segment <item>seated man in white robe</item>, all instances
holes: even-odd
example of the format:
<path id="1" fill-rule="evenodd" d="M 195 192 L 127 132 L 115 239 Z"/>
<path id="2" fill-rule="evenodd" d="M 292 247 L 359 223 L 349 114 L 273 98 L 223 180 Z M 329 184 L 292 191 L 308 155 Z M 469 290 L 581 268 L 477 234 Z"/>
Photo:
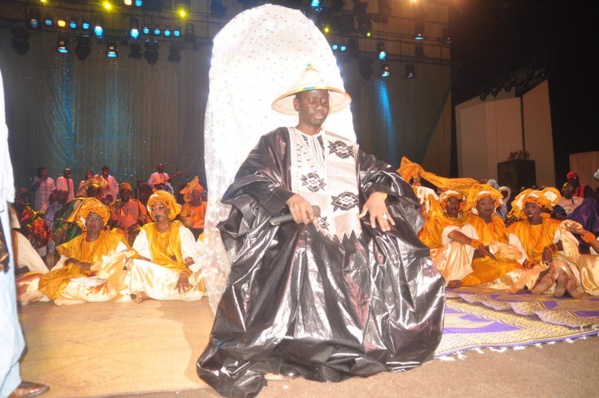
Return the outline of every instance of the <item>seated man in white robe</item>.
<path id="1" fill-rule="evenodd" d="M 132 298 L 138 303 L 150 298 L 160 300 L 183 300 L 187 301 L 200 300 L 206 291 L 202 278 L 200 257 L 197 243 L 191 231 L 175 218 L 180 214 L 181 208 L 172 194 L 159 190 L 150 196 L 147 203 L 148 211 L 154 221 L 143 226 L 133 245 L 140 257 L 129 266 L 129 284 Z"/>

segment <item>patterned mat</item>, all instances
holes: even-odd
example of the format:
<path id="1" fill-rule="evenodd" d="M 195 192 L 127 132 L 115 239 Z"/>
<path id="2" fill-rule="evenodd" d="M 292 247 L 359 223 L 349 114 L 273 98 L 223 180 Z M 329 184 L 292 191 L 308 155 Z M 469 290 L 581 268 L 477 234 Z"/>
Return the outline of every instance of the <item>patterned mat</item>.
<path id="1" fill-rule="evenodd" d="M 513 294 L 477 288 L 462 288 L 447 291 L 444 334 L 435 354 L 437 358 L 476 348 L 489 348 L 514 347 L 574 339 L 599 334 L 599 297 L 586 297 L 580 300 L 566 299 L 557 299 L 551 296 L 533 296 L 527 292 Z"/>

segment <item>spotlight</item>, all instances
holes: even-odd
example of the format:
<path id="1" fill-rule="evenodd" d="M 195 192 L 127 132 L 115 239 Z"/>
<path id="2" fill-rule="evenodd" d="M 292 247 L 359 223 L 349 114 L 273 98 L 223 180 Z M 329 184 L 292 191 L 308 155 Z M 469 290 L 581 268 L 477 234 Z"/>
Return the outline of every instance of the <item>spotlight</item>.
<path id="1" fill-rule="evenodd" d="M 69 53 L 68 46 L 68 40 L 67 38 L 63 36 L 59 36 L 57 39 L 57 44 L 56 49 L 59 53 L 64 54 L 65 54 Z"/>
<path id="2" fill-rule="evenodd" d="M 174 30 L 173 28 L 173 36 L 176 38 L 181 37 L 181 27 L 177 26 Z"/>
<path id="3" fill-rule="evenodd" d="M 347 51 L 347 45 L 343 44 L 342 43 L 339 47 L 339 51 L 343 53 Z"/>
<path id="4" fill-rule="evenodd" d="M 54 20 L 52 15 L 48 13 L 44 19 L 44 26 L 47 27 L 52 27 L 54 24 Z"/>
<path id="5" fill-rule="evenodd" d="M 78 24 L 77 19 L 73 16 L 71 16 L 69 23 L 69 28 L 73 30 L 76 30 L 78 28 Z"/>
<path id="6" fill-rule="evenodd" d="M 11 27 L 11 32 L 13 37 L 11 41 L 12 46 L 19 55 L 24 55 L 28 52 L 29 48 L 29 44 L 28 40 L 30 36 L 29 32 L 23 28 L 19 27 Z"/>
<path id="7" fill-rule="evenodd" d="M 425 26 L 423 23 L 419 22 L 415 24 L 415 33 L 413 38 L 416 40 L 422 40 L 426 37 L 424 36 L 425 32 Z"/>
<path id="8" fill-rule="evenodd" d="M 67 27 L 67 22 L 66 20 L 62 18 L 58 18 L 56 23 L 58 28 L 63 29 Z"/>
<path id="9" fill-rule="evenodd" d="M 143 5 L 143 0 L 134 0 L 134 5 L 137 7 L 142 7 Z"/>
<path id="10" fill-rule="evenodd" d="M 154 26 L 153 31 L 153 35 L 156 36 L 160 36 L 162 33 L 162 31 L 158 23 L 155 23 Z"/>
<path id="11" fill-rule="evenodd" d="M 170 37 L 172 34 L 172 32 L 169 25 L 167 24 L 164 29 L 163 31 L 163 35 L 166 37 Z"/>
<path id="12" fill-rule="evenodd" d="M 450 27 L 449 26 L 445 26 L 443 29 L 443 33 L 442 35 L 441 42 L 444 44 L 451 44 L 453 41 L 452 35 L 452 31 Z"/>
<path id="13" fill-rule="evenodd" d="M 139 43 L 131 43 L 130 46 L 130 52 L 128 56 L 130 58 L 139 59 L 143 57 L 143 54 L 141 50 L 141 44 Z"/>
<path id="14" fill-rule="evenodd" d="M 89 36 L 85 35 L 80 35 L 82 36 L 77 36 L 77 45 L 75 49 L 75 52 L 79 60 L 83 61 L 84 60 L 90 55 L 91 51 L 90 44 L 90 40 Z"/>
<path id="15" fill-rule="evenodd" d="M 29 10 L 28 21 L 28 27 L 32 29 L 39 29 L 40 27 L 40 20 L 41 20 L 39 8 L 32 8 Z"/>
<path id="16" fill-rule="evenodd" d="M 386 77 L 390 76 L 391 72 L 390 73 L 390 68 L 389 64 L 385 61 L 381 63 L 380 71 L 379 75 L 382 77 Z"/>
<path id="17" fill-rule="evenodd" d="M 385 49 L 385 45 L 383 41 L 379 41 L 377 44 L 377 51 L 379 60 L 385 60 L 387 56 L 386 50 Z"/>
<path id="18" fill-rule="evenodd" d="M 142 34 L 145 35 L 149 35 L 151 30 L 150 27 L 150 22 L 147 18 L 144 22 L 144 24 L 142 27 Z"/>
<path id="19" fill-rule="evenodd" d="M 88 19 L 84 18 L 82 21 L 81 26 L 82 29 L 87 31 L 90 30 L 91 26 L 91 25 Z"/>
<path id="20" fill-rule="evenodd" d="M 321 0 L 311 0 L 310 2 L 310 6 L 315 9 L 319 9 L 321 6 Z"/>
<path id="21" fill-rule="evenodd" d="M 369 80 L 372 75 L 373 72 L 372 67 L 372 63 L 373 59 L 370 57 L 363 57 L 359 62 L 359 68 L 361 76 L 366 80 Z"/>
<path id="22" fill-rule="evenodd" d="M 108 58 L 118 58 L 118 54 L 117 47 L 116 43 L 113 41 L 111 41 L 107 43 L 107 51 L 106 49 L 105 56 Z"/>
<path id="23" fill-rule="evenodd" d="M 404 77 L 410 79 L 412 79 L 416 77 L 416 75 L 415 68 L 413 64 L 407 64 L 406 67 L 406 73 Z"/>
<path id="24" fill-rule="evenodd" d="M 93 30 L 96 37 L 96 38 L 101 39 L 103 36 L 104 32 L 103 21 L 103 17 L 100 15 L 96 15 L 94 19 L 94 25 Z"/>
<path id="25" fill-rule="evenodd" d="M 123 0 L 124 5 L 128 6 L 132 6 L 133 2 L 132 4 L 132 0 Z"/>
<path id="26" fill-rule="evenodd" d="M 132 17 L 131 19 L 130 17 L 130 28 L 129 33 L 130 37 L 134 40 L 138 39 L 140 34 L 139 25 L 139 19 L 137 18 Z"/>
<path id="27" fill-rule="evenodd" d="M 226 13 L 227 7 L 222 4 L 222 0 L 212 0 L 210 6 L 211 16 L 217 18 L 224 18 Z"/>
<path id="28" fill-rule="evenodd" d="M 189 14 L 190 10 L 190 0 L 175 0 L 174 5 L 174 7 L 178 15 L 182 18 L 184 18 Z"/>
<path id="29" fill-rule="evenodd" d="M 365 38 L 370 38 L 372 34 L 372 27 L 371 20 L 369 15 L 362 15 L 357 18 L 358 28 L 358 30 L 362 36 L 367 37 Z"/>
<path id="30" fill-rule="evenodd" d="M 170 44 L 169 49 L 168 61 L 177 62 L 179 62 L 181 58 L 180 51 L 180 47 L 177 45 Z"/>
<path id="31" fill-rule="evenodd" d="M 155 41 L 154 43 L 146 42 L 145 47 L 144 55 L 144 59 L 151 65 L 155 65 L 157 61 L 159 59 L 158 46 L 158 45 Z"/>
<path id="32" fill-rule="evenodd" d="M 333 51 L 337 51 L 339 49 L 339 45 L 336 43 L 335 43 L 331 45 L 331 47 Z"/>

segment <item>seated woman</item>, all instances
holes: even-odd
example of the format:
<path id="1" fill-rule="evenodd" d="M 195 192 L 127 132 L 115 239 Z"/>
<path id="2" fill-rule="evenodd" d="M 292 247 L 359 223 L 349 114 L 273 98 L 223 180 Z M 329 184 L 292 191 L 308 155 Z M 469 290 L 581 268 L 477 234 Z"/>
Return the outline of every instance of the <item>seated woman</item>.
<path id="1" fill-rule="evenodd" d="M 559 228 L 561 221 L 551 218 L 550 213 L 555 205 L 560 202 L 561 196 L 557 188 L 549 187 L 542 190 L 527 189 L 518 194 L 512 204 L 511 216 L 518 220 L 508 228 L 510 242 L 521 246 L 526 253 L 527 259 L 523 264 L 527 269 L 536 266 L 542 266 L 543 270 L 536 285 L 531 290 L 533 294 L 549 293 L 561 298 L 567 292 L 572 298 L 581 298 L 583 294 L 579 287 L 580 274 L 574 262 L 567 258 L 563 250 L 561 233 Z"/>
<path id="2" fill-rule="evenodd" d="M 76 217 L 79 227 L 83 230 L 82 234 L 55 248 L 61 257 L 59 261 L 52 271 L 46 274 L 36 273 L 28 273 L 16 283 L 20 294 L 19 300 L 22 304 L 42 298 L 44 294 L 57 305 L 67 305 L 88 302 L 119 301 L 131 301 L 122 272 L 128 259 L 136 256 L 135 251 L 130 248 L 122 234 L 109 231 L 105 227 L 109 217 L 109 209 L 96 198 L 85 198 L 77 210 Z"/>
<path id="3" fill-rule="evenodd" d="M 199 300 L 203 297 L 206 290 L 202 276 L 199 246 L 203 243 L 195 240 L 193 234 L 180 221 L 175 219 L 180 212 L 180 206 L 176 201 L 173 195 L 166 191 L 158 190 L 148 198 L 147 208 L 149 213 L 154 221 L 144 225 L 135 240 L 133 247 L 141 256 L 128 265 L 129 272 L 128 281 L 133 298 L 137 304 L 149 298 L 159 300 L 183 300 L 188 301 Z"/>
<path id="4" fill-rule="evenodd" d="M 593 233 L 587 230 L 580 224 L 571 220 L 566 220 L 560 224 L 560 231 L 562 235 L 562 244 L 563 252 L 572 263 L 576 264 L 579 274 L 574 274 L 580 276 L 579 283 L 579 289 L 582 288 L 585 293 L 594 296 L 599 296 L 599 241 Z M 581 255 L 578 238 L 589 246 L 589 253 Z"/>
<path id="5" fill-rule="evenodd" d="M 421 241 L 430 248 L 431 258 L 444 278 L 448 287 L 455 288 L 460 286 L 460 280 L 472 272 L 471 264 L 475 249 L 471 244 L 474 240 L 465 235 L 461 231 L 461 227 L 466 221 L 461 210 L 461 206 L 465 199 L 465 195 L 453 190 L 446 190 L 439 197 L 438 201 L 431 200 L 429 204 L 429 211 L 425 214 L 426 222 L 418 235 Z"/>
<path id="6" fill-rule="evenodd" d="M 506 227 L 502 218 L 493 214 L 499 206 L 502 196 L 499 192 L 487 184 L 478 184 L 472 186 L 468 195 L 465 209 L 472 213 L 467 222 L 462 228 L 462 232 L 474 241 L 470 244 L 476 248 L 471 265 L 474 271 L 461 280 L 461 286 L 471 286 L 484 285 L 492 288 L 509 290 L 513 292 L 526 288 L 530 290 L 533 288 L 543 267 L 534 265 L 531 269 L 524 268 L 521 264 L 526 257 L 522 250 L 509 243 Z"/>
<path id="7" fill-rule="evenodd" d="M 184 200 L 185 202 L 182 208 L 180 218 L 184 225 L 191 230 L 196 240 L 204 230 L 205 215 L 207 207 L 207 203 L 203 199 L 204 188 L 199 182 L 197 175 L 193 180 L 188 183 L 186 187 L 179 192 L 184 195 Z"/>

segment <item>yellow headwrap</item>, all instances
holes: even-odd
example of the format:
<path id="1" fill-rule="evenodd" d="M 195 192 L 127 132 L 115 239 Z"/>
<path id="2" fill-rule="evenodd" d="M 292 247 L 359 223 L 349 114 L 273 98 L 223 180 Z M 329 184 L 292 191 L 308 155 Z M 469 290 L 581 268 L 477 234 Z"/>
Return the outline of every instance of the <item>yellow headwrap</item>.
<path id="1" fill-rule="evenodd" d="M 485 197 L 489 197 L 494 200 L 494 205 L 497 209 L 501 204 L 502 194 L 497 190 L 488 184 L 474 184 L 471 188 L 468 194 L 464 207 L 465 211 L 470 211 L 474 214 L 478 214 L 476 207 L 478 201 Z"/>
<path id="2" fill-rule="evenodd" d="M 440 189 L 447 189 L 456 191 L 461 193 L 465 196 L 473 185 L 478 184 L 477 180 L 470 178 L 450 178 L 442 177 L 430 172 L 425 171 L 420 165 L 411 161 L 405 157 L 402 157 L 400 168 L 397 171 L 407 183 L 412 178 L 419 176 Z"/>
<path id="3" fill-rule="evenodd" d="M 157 203 L 161 203 L 166 206 L 169 210 L 169 218 L 172 222 L 181 212 L 181 207 L 173 195 L 166 191 L 160 190 L 156 190 L 149 198 L 147 204 L 148 213 L 154 218 L 152 211 L 152 206 Z"/>
<path id="4" fill-rule="evenodd" d="M 124 190 L 128 190 L 131 191 L 132 189 L 131 185 L 130 184 L 126 182 L 123 182 L 118 185 L 120 191 Z"/>
<path id="5" fill-rule="evenodd" d="M 198 190 L 202 193 L 204 192 L 204 188 L 203 187 L 200 183 L 198 178 L 196 175 L 191 181 L 186 184 L 188 185 L 179 192 L 184 195 L 184 201 L 187 203 L 191 201 L 192 197 L 192 193 L 194 190 Z"/>
<path id="6" fill-rule="evenodd" d="M 77 213 L 75 217 L 75 221 L 80 228 L 84 230 L 86 229 L 85 224 L 86 218 L 91 212 L 98 214 L 102 219 L 105 226 L 108 221 L 110 216 L 109 208 L 96 198 L 85 198 L 77 209 Z"/>
<path id="7" fill-rule="evenodd" d="M 447 206 L 447 202 L 451 197 L 455 197 L 456 198 L 461 202 L 460 207 L 461 209 L 465 199 L 465 195 L 461 193 L 454 190 L 445 190 L 439 197 L 439 203 L 442 209 L 445 210 Z"/>
<path id="8" fill-rule="evenodd" d="M 562 197 L 559 191 L 553 187 L 547 187 L 546 189 L 540 190 L 527 189 L 518 194 L 512 203 L 512 209 L 509 214 L 511 216 L 520 219 L 525 218 L 523 213 L 526 203 L 535 203 L 540 207 L 551 211 L 556 204 L 558 204 Z"/>
<path id="9" fill-rule="evenodd" d="M 108 185 L 107 181 L 100 175 L 95 175 L 84 182 L 84 183 L 77 192 L 77 196 L 82 196 L 86 197 L 88 188 L 93 185 L 100 189 L 102 194 L 107 189 Z"/>

